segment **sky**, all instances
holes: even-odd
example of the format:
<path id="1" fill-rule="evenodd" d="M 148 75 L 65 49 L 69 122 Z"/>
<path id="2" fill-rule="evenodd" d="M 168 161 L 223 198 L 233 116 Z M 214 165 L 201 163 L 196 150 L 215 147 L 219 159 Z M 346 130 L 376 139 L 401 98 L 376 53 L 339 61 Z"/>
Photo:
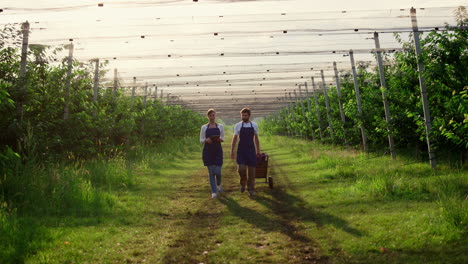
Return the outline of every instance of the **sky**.
<path id="1" fill-rule="evenodd" d="M 135 76 L 137 85 L 155 87 L 204 107 L 217 101 L 235 98 L 244 101 L 254 98 L 267 104 L 272 103 L 271 99 L 283 95 L 285 89 L 294 89 L 297 84 L 313 76 L 320 82 L 320 69 L 324 70 L 326 84 L 334 81 L 332 62 L 336 60 L 339 70 L 350 69 L 349 57 L 343 56 L 351 49 L 355 50 L 355 60 L 376 63 L 370 51 L 375 47 L 372 32 L 379 31 L 381 48 L 392 49 L 400 47 L 393 37 L 392 31 L 411 31 L 409 8 L 416 7 L 420 30 L 443 27 L 445 22 L 454 25 L 453 11 L 456 6 L 466 5 L 468 0 L 398 0 L 384 1 L 366 0 L 354 1 L 330 0 L 326 1 L 306 0 L 197 0 L 125 1 L 121 0 L 105 1 L 83 0 L 79 1 L 59 0 L 1 0 L 0 27 L 8 23 L 20 23 L 28 20 L 31 24 L 30 43 L 50 45 L 56 47 L 67 44 L 73 39 L 75 60 L 86 61 L 95 58 L 110 61 L 106 67 L 109 71 L 102 82 L 112 81 L 113 69 L 117 69 L 122 86 L 131 86 Z M 142 93 L 143 89 L 139 88 L 137 92 Z M 68 56 L 66 51 L 61 56 Z"/>

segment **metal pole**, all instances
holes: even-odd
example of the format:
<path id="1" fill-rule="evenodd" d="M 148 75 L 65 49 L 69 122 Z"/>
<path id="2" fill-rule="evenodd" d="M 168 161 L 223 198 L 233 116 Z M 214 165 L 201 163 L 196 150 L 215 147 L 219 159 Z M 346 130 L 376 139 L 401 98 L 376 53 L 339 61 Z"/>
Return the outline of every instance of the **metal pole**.
<path id="1" fill-rule="evenodd" d="M 97 102 L 98 97 L 98 93 L 99 77 L 99 59 L 96 59 L 95 62 L 95 67 L 94 84 L 94 90 L 93 101 L 96 102 Z"/>
<path id="2" fill-rule="evenodd" d="M 310 98 L 308 88 L 307 82 L 304 82 L 305 90 L 306 91 L 307 105 L 308 112 L 311 113 Z M 313 126 L 313 122 L 310 122 L 311 129 L 312 135 L 312 139 L 315 140 L 316 138 L 315 131 Z"/>
<path id="3" fill-rule="evenodd" d="M 146 81 L 144 92 L 144 106 L 146 106 L 147 99 L 148 93 L 148 84 Z"/>
<path id="4" fill-rule="evenodd" d="M 69 104 L 70 90 L 72 74 L 72 73 L 73 53 L 74 49 L 73 43 L 69 43 L 69 52 L 67 70 L 67 77 L 66 82 L 64 99 L 65 103 L 64 110 L 64 120 L 67 120 L 69 116 Z"/>
<path id="5" fill-rule="evenodd" d="M 318 100 L 316 92 L 316 88 L 314 78 L 315 77 L 311 77 L 313 90 L 312 91 L 314 98 L 315 106 L 318 120 L 318 124 L 319 130 L 320 139 L 323 140 L 323 135 L 321 125 L 321 118 L 319 106 Z"/>
<path id="6" fill-rule="evenodd" d="M 149 100 L 151 100 L 152 96 L 153 90 L 152 88 L 148 86 L 147 89 L 148 89 L 147 98 Z"/>
<path id="7" fill-rule="evenodd" d="M 289 98 L 290 104 L 291 105 L 290 110 L 292 107 L 292 111 L 293 110 L 291 114 L 292 116 L 292 120 L 295 121 L 296 117 L 296 116 L 293 106 L 293 102 L 291 94 L 291 92 L 287 93 L 289 94 Z M 291 127 L 291 128 L 293 135 L 294 136 L 298 135 L 297 134 L 295 130 Z"/>
<path id="8" fill-rule="evenodd" d="M 115 99 L 118 85 L 117 73 L 117 69 L 115 67 L 114 72 L 114 81 L 113 92 L 112 94 L 114 99 Z"/>
<path id="9" fill-rule="evenodd" d="M 336 62 L 333 62 L 334 71 L 335 75 L 336 89 L 337 89 L 338 101 L 341 118 L 343 126 L 344 140 L 346 148 L 348 148 L 349 144 L 347 137 L 346 126 L 345 128 L 346 122 L 346 120 L 341 100 L 342 98 L 340 86 L 340 82 L 339 78 L 338 73 Z"/>
<path id="10" fill-rule="evenodd" d="M 131 107 L 133 108 L 135 94 L 136 86 L 136 77 L 133 77 L 133 83 L 131 97 Z"/>
<path id="11" fill-rule="evenodd" d="M 327 116 L 328 121 L 330 130 L 330 134 L 333 141 L 334 139 L 334 132 L 332 123 L 331 112 L 327 91 L 326 85 L 325 83 L 324 74 L 323 70 L 321 70 L 322 86 L 323 91 L 325 100 Z"/>
<path id="12" fill-rule="evenodd" d="M 154 99 L 155 101 L 158 100 L 158 86 L 157 88 L 156 84 L 154 84 Z"/>
<path id="13" fill-rule="evenodd" d="M 303 98 L 301 86 L 303 85 L 298 85 L 299 93 L 299 98 L 301 106 L 302 118 L 303 123 L 305 126 L 306 122 L 305 109 L 304 110 L 305 106 L 304 100 Z M 305 134 L 304 137 L 306 136 Z M 305 127 L 304 125 L 303 127 Z"/>
<path id="14" fill-rule="evenodd" d="M 349 53 L 350 57 L 353 74 L 355 91 L 356 95 L 357 105 L 358 109 L 359 117 L 361 123 L 360 128 L 361 126 L 361 132 L 363 145 L 364 151 L 368 151 L 367 141 L 367 137 L 365 132 L 365 128 L 364 126 L 362 109 L 358 81 L 353 52 L 351 49 Z"/>
<path id="15" fill-rule="evenodd" d="M 163 96 L 163 89 L 161 89 L 160 93 L 160 97 L 159 97 L 161 100 L 162 102 Z"/>
<path id="16" fill-rule="evenodd" d="M 426 136 L 429 155 L 430 162 L 432 169 L 436 169 L 436 160 L 435 155 L 432 149 L 431 144 L 430 136 L 432 127 L 431 120 L 430 112 L 428 103 L 428 99 L 424 76 L 423 77 L 424 69 L 422 59 L 422 55 L 419 36 L 419 31 L 417 23 L 416 10 L 412 7 L 410 11 L 415 45 L 416 57 L 418 69 L 419 78 L 421 95 L 422 99 L 424 116 L 425 122 Z"/>
<path id="17" fill-rule="evenodd" d="M 288 116 L 289 118 L 291 115 L 290 106 L 290 102 L 288 100 L 287 96 L 287 92 L 285 92 L 285 97 L 284 101 L 285 100 Z M 289 122 L 286 122 L 286 126 L 288 131 L 288 135 L 291 136 L 293 135 L 292 130 L 289 124 Z"/>
<path id="18" fill-rule="evenodd" d="M 280 117 L 284 122 L 287 134 L 288 136 L 292 135 L 290 134 L 290 130 L 288 124 L 288 123 L 284 117 L 285 116 L 281 114 L 284 112 L 280 110 Z M 285 94 L 284 98 L 280 98 L 284 103 L 284 107 L 287 112 L 288 118 L 289 116 L 289 105 L 288 105 L 286 93 Z"/>
<path id="19" fill-rule="evenodd" d="M 144 91 L 144 97 L 143 101 L 144 100 L 143 104 L 144 108 L 146 108 L 148 92 L 148 84 L 146 81 Z M 142 132 L 144 136 L 145 128 L 145 116 L 143 116 L 142 121 Z"/>
<path id="20" fill-rule="evenodd" d="M 390 152 L 392 159 L 396 159 L 396 155 L 393 136 L 392 134 L 391 119 L 389 104 L 388 100 L 387 99 L 387 89 L 384 71 L 380 46 L 379 36 L 377 32 L 374 32 L 375 48 L 376 46 L 377 55 L 377 59 L 380 79 L 381 85 L 382 95 L 385 113 L 386 122 L 387 124 L 388 138 L 390 150 Z"/>
<path id="21" fill-rule="evenodd" d="M 299 103 L 296 90 L 293 91 L 294 95 L 296 104 L 296 108 L 299 106 Z M 301 138 L 303 137 L 302 128 L 301 130 L 300 125 L 299 128 L 299 134 Z M 299 125 L 299 121 L 299 118 L 296 118 L 296 123 Z M 295 109 L 295 114 L 296 112 L 296 111 Z"/>

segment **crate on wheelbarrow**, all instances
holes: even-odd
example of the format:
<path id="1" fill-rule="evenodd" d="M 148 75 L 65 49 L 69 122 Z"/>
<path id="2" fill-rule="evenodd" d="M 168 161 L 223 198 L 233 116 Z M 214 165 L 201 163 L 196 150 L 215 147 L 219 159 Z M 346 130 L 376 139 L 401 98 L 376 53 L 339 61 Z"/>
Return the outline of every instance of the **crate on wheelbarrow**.
<path id="1" fill-rule="evenodd" d="M 273 188 L 273 178 L 272 176 L 268 176 L 268 166 L 269 156 L 265 153 L 260 154 L 262 155 L 257 156 L 257 165 L 255 171 L 255 178 L 265 178 L 265 183 L 268 183 L 270 188 Z"/>

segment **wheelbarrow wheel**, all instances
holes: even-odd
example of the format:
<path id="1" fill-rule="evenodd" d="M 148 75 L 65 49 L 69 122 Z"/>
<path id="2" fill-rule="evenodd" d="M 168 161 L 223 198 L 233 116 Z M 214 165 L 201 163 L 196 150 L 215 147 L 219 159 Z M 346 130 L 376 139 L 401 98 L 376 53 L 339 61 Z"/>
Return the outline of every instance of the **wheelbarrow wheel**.
<path id="1" fill-rule="evenodd" d="M 273 182 L 273 178 L 274 177 L 270 176 L 268 178 L 268 183 L 270 188 L 273 189 L 273 185 L 274 187 Z"/>

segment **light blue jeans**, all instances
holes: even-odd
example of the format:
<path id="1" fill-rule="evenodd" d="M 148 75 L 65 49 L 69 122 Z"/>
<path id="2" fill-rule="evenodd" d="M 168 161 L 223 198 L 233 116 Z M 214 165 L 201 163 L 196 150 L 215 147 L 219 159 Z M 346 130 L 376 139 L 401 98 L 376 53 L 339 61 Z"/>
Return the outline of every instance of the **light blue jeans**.
<path id="1" fill-rule="evenodd" d="M 211 165 L 209 166 L 207 166 L 209 174 L 210 185 L 212 193 L 217 193 L 217 185 L 220 186 L 221 184 L 221 167 L 223 166 Z"/>

